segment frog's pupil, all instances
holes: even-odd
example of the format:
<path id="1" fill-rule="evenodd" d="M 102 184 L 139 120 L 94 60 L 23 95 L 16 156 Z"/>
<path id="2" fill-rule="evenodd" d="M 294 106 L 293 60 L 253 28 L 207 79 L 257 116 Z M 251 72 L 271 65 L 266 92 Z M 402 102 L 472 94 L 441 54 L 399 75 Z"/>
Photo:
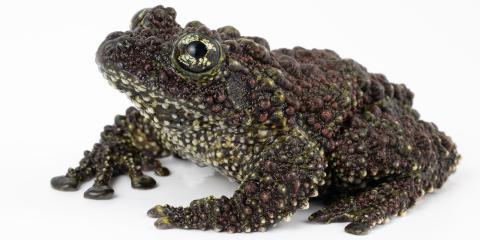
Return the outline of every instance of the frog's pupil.
<path id="1" fill-rule="evenodd" d="M 193 41 L 187 45 L 186 50 L 189 55 L 197 59 L 204 57 L 207 54 L 208 50 L 205 44 L 199 41 Z"/>

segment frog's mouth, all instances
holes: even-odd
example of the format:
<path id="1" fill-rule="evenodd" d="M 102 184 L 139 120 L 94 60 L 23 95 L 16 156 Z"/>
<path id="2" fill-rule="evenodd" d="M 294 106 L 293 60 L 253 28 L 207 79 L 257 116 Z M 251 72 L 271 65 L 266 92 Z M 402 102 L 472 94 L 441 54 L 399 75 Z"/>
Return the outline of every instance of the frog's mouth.
<path id="1" fill-rule="evenodd" d="M 204 124 L 209 123 L 210 126 L 221 119 L 216 119 L 206 110 L 206 106 L 201 101 L 201 99 L 194 99 L 190 102 L 183 99 L 179 99 L 169 96 L 161 87 L 155 86 L 144 87 L 138 78 L 127 72 L 122 71 L 118 71 L 100 66 L 99 69 L 102 74 L 108 81 L 111 86 L 126 94 L 133 103 L 137 109 L 141 111 L 143 115 L 151 120 L 158 126 L 181 129 L 199 124 Z"/>

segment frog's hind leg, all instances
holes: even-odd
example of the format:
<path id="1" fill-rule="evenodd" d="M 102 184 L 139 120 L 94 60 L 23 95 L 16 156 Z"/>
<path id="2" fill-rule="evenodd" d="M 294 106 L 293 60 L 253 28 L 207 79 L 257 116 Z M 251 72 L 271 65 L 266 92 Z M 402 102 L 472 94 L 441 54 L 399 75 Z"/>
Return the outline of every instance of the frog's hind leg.
<path id="1" fill-rule="evenodd" d="M 334 148 L 329 154 L 334 186 L 341 192 L 330 204 L 310 216 L 309 220 L 322 223 L 339 222 L 351 222 L 344 230 L 353 234 L 364 234 L 375 225 L 387 222 L 392 216 L 403 215 L 407 209 L 414 205 L 420 197 L 436 188 L 440 188 L 450 174 L 454 171 L 459 159 L 455 146 L 450 139 L 433 124 L 424 122 L 418 119 L 418 115 L 409 108 L 387 104 L 381 104 L 381 108 L 374 106 L 368 111 L 354 116 L 349 126 L 335 139 Z"/>
<path id="2" fill-rule="evenodd" d="M 423 195 L 423 187 L 415 183 L 422 180 L 420 175 L 413 177 L 408 177 L 389 180 L 379 185 L 357 193 L 352 195 L 340 198 L 326 207 L 315 212 L 309 217 L 309 221 L 324 223 L 343 222 L 350 222 L 345 228 L 345 232 L 358 235 L 365 234 L 375 225 L 389 222 L 390 217 L 404 214 L 408 208 L 412 206 L 419 197 Z"/>
<path id="3" fill-rule="evenodd" d="M 112 178 L 118 175 L 124 174 L 128 174 L 131 180 L 132 188 L 143 189 L 153 188 L 156 184 L 155 180 L 151 177 L 143 174 L 144 170 L 154 170 L 157 175 L 164 176 L 169 175 L 169 170 L 161 165 L 158 159 L 169 154 L 162 147 L 159 140 L 161 136 L 156 129 L 152 126 L 150 121 L 142 116 L 139 111 L 133 108 L 128 108 L 126 115 L 115 117 L 115 124 L 106 126 L 102 133 L 100 142 L 94 145 L 93 150 L 85 152 L 85 156 L 80 162 L 80 166 L 74 169 L 69 169 L 66 175 L 53 178 L 51 182 L 53 188 L 60 190 L 69 191 L 78 189 L 78 184 L 95 176 L 95 181 L 92 187 L 85 192 L 84 197 L 92 199 L 110 199 L 113 195 L 114 191 L 110 185 Z"/>

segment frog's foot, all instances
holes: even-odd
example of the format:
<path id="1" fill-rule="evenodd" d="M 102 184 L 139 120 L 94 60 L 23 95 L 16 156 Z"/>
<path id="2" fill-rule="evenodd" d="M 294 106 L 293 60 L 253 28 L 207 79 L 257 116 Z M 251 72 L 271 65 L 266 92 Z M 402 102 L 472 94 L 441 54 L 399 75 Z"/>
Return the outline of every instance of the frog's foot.
<path id="1" fill-rule="evenodd" d="M 368 188 L 364 191 L 350 196 L 342 197 L 326 207 L 312 214 L 309 218 L 310 221 L 323 223 L 342 222 L 351 222 L 346 226 L 345 231 L 349 233 L 358 235 L 367 234 L 369 230 L 378 224 L 388 223 L 392 216 L 403 215 L 409 207 L 413 205 L 418 197 L 422 196 L 424 192 L 419 184 L 415 184 L 420 180 L 420 176 L 416 177 L 408 177 L 390 180 L 375 187 Z"/>
<path id="2" fill-rule="evenodd" d="M 165 176 L 169 175 L 169 170 L 160 163 L 159 158 L 171 154 L 161 146 L 159 139 L 159 134 L 150 121 L 142 116 L 139 111 L 133 108 L 129 108 L 125 115 L 115 117 L 115 124 L 106 126 L 101 134 L 100 142 L 95 144 L 92 151 L 86 151 L 78 167 L 69 169 L 66 175 L 52 178 L 51 184 L 54 189 L 65 191 L 76 191 L 81 183 L 95 176 L 95 184 L 85 192 L 84 197 L 91 199 L 109 199 L 113 197 L 114 191 L 110 184 L 113 177 L 124 174 L 128 174 L 131 180 L 131 187 L 138 189 L 149 189 L 156 186 L 156 181 L 151 177 L 144 174 L 143 171 L 152 170 L 159 176 Z"/>
<path id="3" fill-rule="evenodd" d="M 384 222 L 388 222 L 388 218 L 384 218 L 381 216 L 385 215 L 382 210 L 377 208 L 373 207 L 357 210 L 353 210 L 349 208 L 340 209 L 336 209 L 333 207 L 329 207 L 319 210 L 311 215 L 308 220 L 322 223 L 349 222 L 349 224 L 345 227 L 345 231 L 352 234 L 358 235 L 362 235 L 367 234 L 370 229 L 376 225 Z"/>
<path id="4" fill-rule="evenodd" d="M 91 199 L 109 199 L 113 197 L 114 191 L 110 184 L 113 177 L 126 173 L 130 178 L 132 188 L 139 189 L 150 189 L 156 187 L 156 181 L 151 177 L 143 173 L 146 160 L 147 161 L 152 162 L 155 170 L 160 169 L 166 169 L 154 158 L 148 158 L 141 154 L 134 154 L 131 152 L 123 152 L 119 149 L 116 149 L 111 146 L 100 151 L 98 156 L 101 156 L 102 161 L 98 161 L 95 182 L 93 186 L 84 193 L 84 197 Z"/>

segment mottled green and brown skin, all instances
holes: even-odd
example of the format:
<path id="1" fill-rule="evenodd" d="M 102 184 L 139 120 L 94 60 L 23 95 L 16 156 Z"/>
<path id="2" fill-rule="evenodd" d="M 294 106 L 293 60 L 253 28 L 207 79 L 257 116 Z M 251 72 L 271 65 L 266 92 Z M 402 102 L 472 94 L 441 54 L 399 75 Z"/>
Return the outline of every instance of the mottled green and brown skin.
<path id="1" fill-rule="evenodd" d="M 111 33 L 97 50 L 97 62 L 100 69 L 111 85 L 123 92 L 132 100 L 136 108 L 129 108 L 125 115 L 116 117 L 114 125 L 107 126 L 92 151 L 87 151 L 78 168 L 68 170 L 66 175 L 52 179 L 52 186 L 61 190 L 75 190 L 82 181 L 95 177 L 94 186 L 85 192 L 85 197 L 99 199 L 112 198 L 113 190 L 109 184 L 112 176 L 125 173 L 130 174 L 133 188 L 151 188 L 156 182 L 141 171 L 154 168 L 159 175 L 168 175 L 168 170 L 160 165 L 158 158 L 172 153 L 201 165 L 211 166 L 241 185 L 231 197 L 208 197 L 193 201 L 187 208 L 159 204 L 147 213 L 157 219 L 156 226 L 160 228 L 182 228 L 238 232 L 263 231 L 281 221 L 287 219 L 299 208 L 307 208 L 310 198 L 328 199 L 326 207 L 311 215 L 310 221 L 327 223 L 337 221 L 352 222 L 345 228 L 348 233 L 361 234 L 378 224 L 386 222 L 392 216 L 401 215 L 425 193 L 441 187 L 458 163 L 459 156 L 452 141 L 433 124 L 420 120 L 419 115 L 412 107 L 413 94 L 404 85 L 389 83 L 383 75 L 368 73 L 366 69 L 352 60 L 341 58 L 331 50 L 307 50 L 302 48 L 270 50 L 267 42 L 263 38 L 242 36 L 235 28 L 228 26 L 212 31 L 199 22 L 190 22 L 182 29 L 175 21 L 175 11 L 171 8 L 158 7 L 142 10 L 133 17 L 130 31 Z"/>

